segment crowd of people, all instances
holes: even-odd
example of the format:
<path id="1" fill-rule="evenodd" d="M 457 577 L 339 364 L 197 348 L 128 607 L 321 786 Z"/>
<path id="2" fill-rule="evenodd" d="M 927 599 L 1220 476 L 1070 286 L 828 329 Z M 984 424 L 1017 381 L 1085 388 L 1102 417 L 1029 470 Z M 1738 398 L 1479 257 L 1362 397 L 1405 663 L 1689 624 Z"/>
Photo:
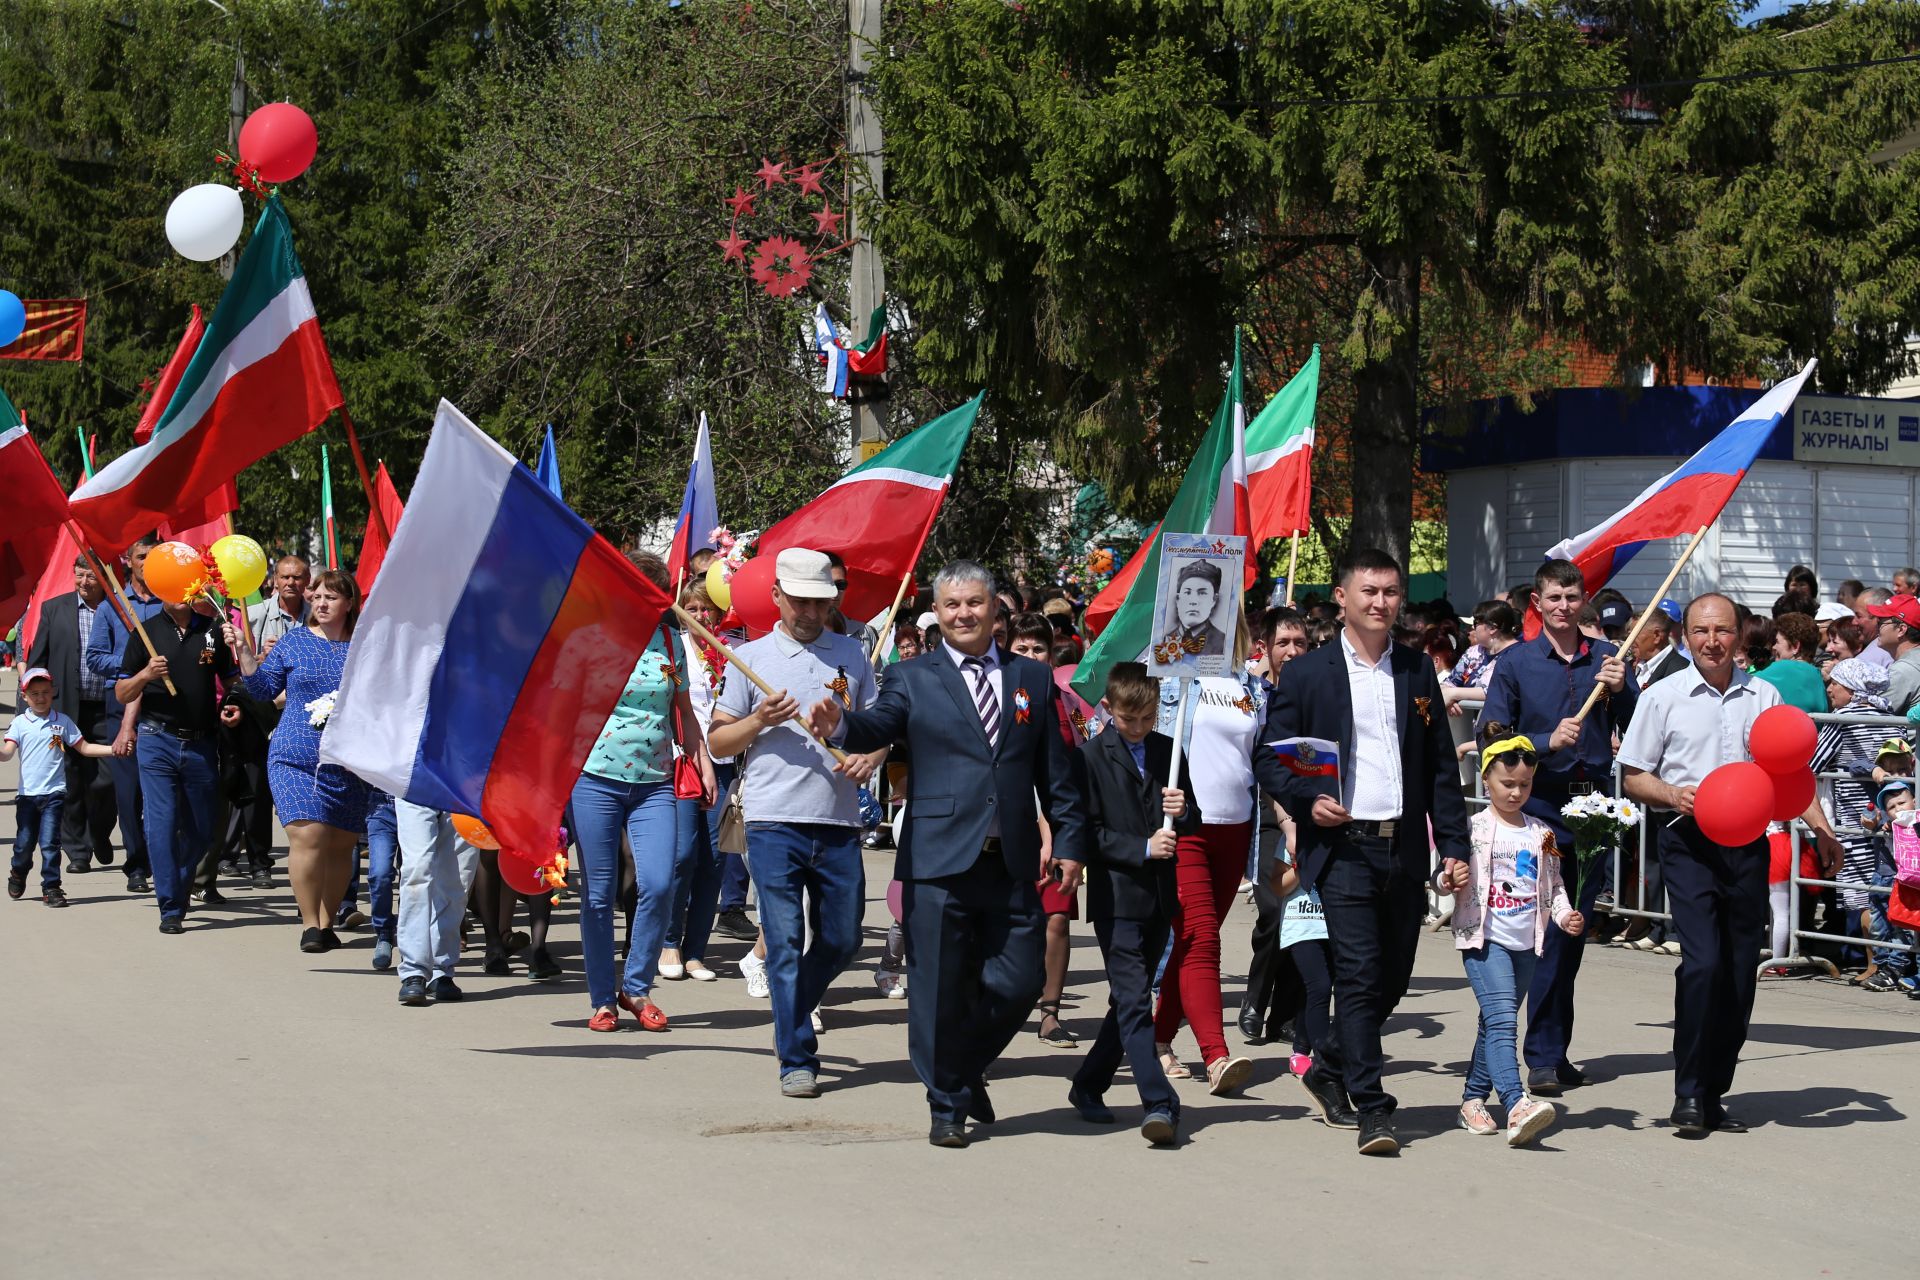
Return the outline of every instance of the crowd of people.
<path id="1" fill-rule="evenodd" d="M 1804 875 L 1838 887 L 1802 889 L 1801 926 L 1890 947 L 1829 946 L 1867 989 L 1920 996 L 1909 934 L 1887 917 L 1895 825 L 1913 805 L 1913 734 L 1866 717 L 1920 715 L 1920 571 L 1903 569 L 1886 589 L 1848 581 L 1830 602 L 1800 566 L 1760 613 L 1717 594 L 1634 605 L 1614 590 L 1588 597 L 1578 569 L 1562 560 L 1461 618 L 1449 602 L 1407 603 L 1403 568 L 1377 550 L 1350 556 L 1328 598 L 1240 611 L 1230 676 L 1158 681 L 1138 662 L 1115 663 L 1096 706 L 1073 692 L 1084 601 L 1062 586 L 1008 588 L 971 561 L 940 570 L 926 611 L 879 634 L 838 611 L 847 573 L 838 556 L 791 547 L 776 556 L 774 631 L 717 647 L 665 620 L 645 646 L 586 761 L 567 807 L 589 1033 L 670 1030 L 660 984 L 721 979 L 709 947 L 716 934 L 751 945 L 736 965 L 748 998 L 769 1002 L 781 1094 L 819 1096 L 823 997 L 857 957 L 869 895 L 866 850 L 896 847 L 877 994 L 908 1001 L 907 1053 L 927 1092 L 933 1145 L 964 1148 L 970 1125 L 994 1122 L 987 1070 L 1026 1026 L 1050 1049 L 1083 1051 L 1062 1006 L 1073 925 L 1085 915 L 1104 960 L 1109 1000 L 1066 1099 L 1087 1124 L 1116 1122 L 1106 1098 L 1126 1062 L 1150 1143 L 1177 1142 L 1182 1080 L 1224 1097 L 1245 1086 L 1253 1063 L 1228 1043 L 1220 940 L 1236 902 L 1251 899 L 1253 956 L 1235 1030 L 1248 1046 L 1279 1041 L 1320 1118 L 1373 1155 L 1398 1149 L 1381 1032 L 1408 987 L 1422 926 L 1447 927 L 1480 1010 L 1458 1124 L 1524 1146 L 1555 1122 L 1554 1100 L 1587 1082 L 1573 1051 L 1578 974 L 1588 944 L 1677 955 L 1674 1127 L 1692 1135 L 1744 1127 L 1725 1106 L 1764 954 L 1786 955 L 1792 842 L 1784 830 L 1740 850 L 1718 847 L 1691 818 L 1694 789 L 1714 766 L 1746 758 L 1745 729 L 1771 705 L 1829 713 L 1810 764 L 1826 778 L 1808 811 Z M 286 555 L 272 568 L 271 595 L 245 615 L 159 601 L 145 586 L 146 539 L 125 557 L 127 620 L 82 559 L 72 592 L 44 603 L 0 760 L 21 756 L 9 897 L 23 899 L 38 851 L 42 902 L 64 907 L 63 877 L 120 869 L 130 893 L 154 896 L 163 935 L 239 888 L 274 890 L 273 819 L 283 827 L 302 952 L 329 952 L 348 929 L 370 928 L 374 969 L 396 968 L 401 1005 L 456 1003 L 464 939 L 480 934 L 483 972 L 550 982 L 567 974 L 552 948 L 553 898 L 517 894 L 452 816 L 387 795 L 320 757 L 320 740 L 363 604 L 353 576 Z M 1565 804 L 1616 784 L 1652 811 L 1646 848 L 1575 879 Z M 723 625 L 696 557 L 678 601 L 710 630 Z M 672 592 L 663 560 L 635 551 L 636 570 Z M 1199 1050 L 1197 1074 L 1175 1048 L 1184 1027 Z"/>

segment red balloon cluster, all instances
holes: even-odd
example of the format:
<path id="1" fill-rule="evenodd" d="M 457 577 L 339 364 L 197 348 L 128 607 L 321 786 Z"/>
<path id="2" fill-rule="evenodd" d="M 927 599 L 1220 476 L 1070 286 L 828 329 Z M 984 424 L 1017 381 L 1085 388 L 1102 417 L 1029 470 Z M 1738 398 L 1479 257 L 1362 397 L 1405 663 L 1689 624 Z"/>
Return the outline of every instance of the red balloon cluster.
<path id="1" fill-rule="evenodd" d="M 1754 720 L 1747 745 L 1753 761 L 1723 765 L 1711 772 L 1696 790 L 1693 815 L 1704 835 L 1719 845 L 1736 848 L 1759 840 L 1771 821 L 1787 822 L 1805 812 L 1815 796 L 1815 779 L 1810 763 L 1817 739 L 1817 728 L 1807 712 L 1784 704 L 1769 709 Z"/>
<path id="2" fill-rule="evenodd" d="M 267 183 L 282 183 L 297 177 L 311 165 L 317 153 L 317 131 L 311 118 L 301 109 L 289 103 L 271 103 L 253 112 L 243 124 L 238 139 L 240 160 Z"/>

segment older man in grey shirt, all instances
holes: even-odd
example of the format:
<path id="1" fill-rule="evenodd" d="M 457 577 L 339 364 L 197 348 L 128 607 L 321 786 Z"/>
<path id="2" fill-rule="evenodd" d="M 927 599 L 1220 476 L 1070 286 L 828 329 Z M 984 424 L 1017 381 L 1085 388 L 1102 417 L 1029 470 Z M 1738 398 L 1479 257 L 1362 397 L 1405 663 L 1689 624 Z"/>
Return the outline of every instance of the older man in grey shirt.
<path id="1" fill-rule="evenodd" d="M 826 629 L 838 596 L 829 558 L 820 552 L 790 547 L 777 556 L 774 597 L 781 620 L 769 635 L 738 648 L 739 661 L 782 693 L 769 698 L 736 671 L 728 672 L 713 711 L 708 747 L 717 756 L 739 756 L 738 782 L 746 817 L 749 867 L 757 888 L 782 1092 L 788 1098 L 818 1097 L 817 1039 L 810 1017 L 829 985 L 857 953 L 865 900 L 858 792 L 885 754 L 847 755 L 838 763 L 795 716 L 802 705 L 830 696 L 852 709 L 868 708 L 878 694 L 872 669 L 858 641 Z"/>

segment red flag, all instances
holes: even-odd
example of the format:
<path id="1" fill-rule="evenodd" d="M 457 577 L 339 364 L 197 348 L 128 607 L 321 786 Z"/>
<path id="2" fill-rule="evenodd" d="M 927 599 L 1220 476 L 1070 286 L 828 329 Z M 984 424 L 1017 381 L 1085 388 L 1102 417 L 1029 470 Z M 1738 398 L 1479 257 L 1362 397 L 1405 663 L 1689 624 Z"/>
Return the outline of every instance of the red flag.
<path id="1" fill-rule="evenodd" d="M 388 550 L 388 544 L 381 534 L 379 525 L 370 514 L 363 537 L 355 575 L 363 597 L 371 592 Z M 403 505 L 383 463 L 380 463 L 373 479 L 374 488 L 388 531 L 397 529 L 403 512 Z"/>
<path id="2" fill-rule="evenodd" d="M 215 541 L 231 532 L 229 516 L 240 506 L 236 482 L 231 480 L 201 500 L 185 505 L 159 524 L 159 534 L 162 539 L 181 542 L 203 551 Z"/>
<path id="3" fill-rule="evenodd" d="M 76 590 L 73 567 L 80 550 L 63 522 L 59 530 L 54 549 L 36 586 L 20 624 L 19 655 L 23 658 L 30 652 L 37 629 L 41 607 L 53 598 Z"/>
<path id="4" fill-rule="evenodd" d="M 145 444 L 150 440 L 154 427 L 171 399 L 205 331 L 205 323 L 196 303 L 192 308 L 189 321 L 173 355 L 160 371 L 155 381 L 152 395 L 143 410 L 134 432 L 133 439 L 136 445 Z"/>
<path id="5" fill-rule="evenodd" d="M 57 549 L 65 523 L 70 517 L 67 496 L 5 396 L 0 393 L 0 493 L 7 497 L 0 505 L 0 625 L 9 629 L 22 616 Z"/>
<path id="6" fill-rule="evenodd" d="M 78 362 L 83 358 L 87 299 L 56 299 L 44 300 L 22 299 L 26 316 L 24 331 L 14 342 L 0 349 L 0 359 Z"/>

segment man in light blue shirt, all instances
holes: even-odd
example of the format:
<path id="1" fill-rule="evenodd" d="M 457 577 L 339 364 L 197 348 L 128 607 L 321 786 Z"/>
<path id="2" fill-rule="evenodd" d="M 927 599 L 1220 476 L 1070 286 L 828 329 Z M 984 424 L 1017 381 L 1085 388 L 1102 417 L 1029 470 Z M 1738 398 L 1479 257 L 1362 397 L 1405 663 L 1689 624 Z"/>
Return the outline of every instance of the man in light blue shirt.
<path id="1" fill-rule="evenodd" d="M 758 893 L 782 1094 L 797 1098 L 818 1097 L 817 1037 L 810 1018 L 826 989 L 858 951 L 864 896 L 858 791 L 884 757 L 884 751 L 835 760 L 796 716 L 803 704 L 829 696 L 851 709 L 866 709 L 878 696 L 873 671 L 858 641 L 826 629 L 838 597 L 829 557 L 814 551 L 791 547 L 778 553 L 774 597 L 782 619 L 769 635 L 738 648 L 739 660 L 781 693 L 769 698 L 736 670 L 729 670 L 714 706 L 708 749 L 718 757 L 737 756 L 747 828 L 748 862 Z M 805 949 L 809 898 L 813 911 L 813 940 Z"/>

